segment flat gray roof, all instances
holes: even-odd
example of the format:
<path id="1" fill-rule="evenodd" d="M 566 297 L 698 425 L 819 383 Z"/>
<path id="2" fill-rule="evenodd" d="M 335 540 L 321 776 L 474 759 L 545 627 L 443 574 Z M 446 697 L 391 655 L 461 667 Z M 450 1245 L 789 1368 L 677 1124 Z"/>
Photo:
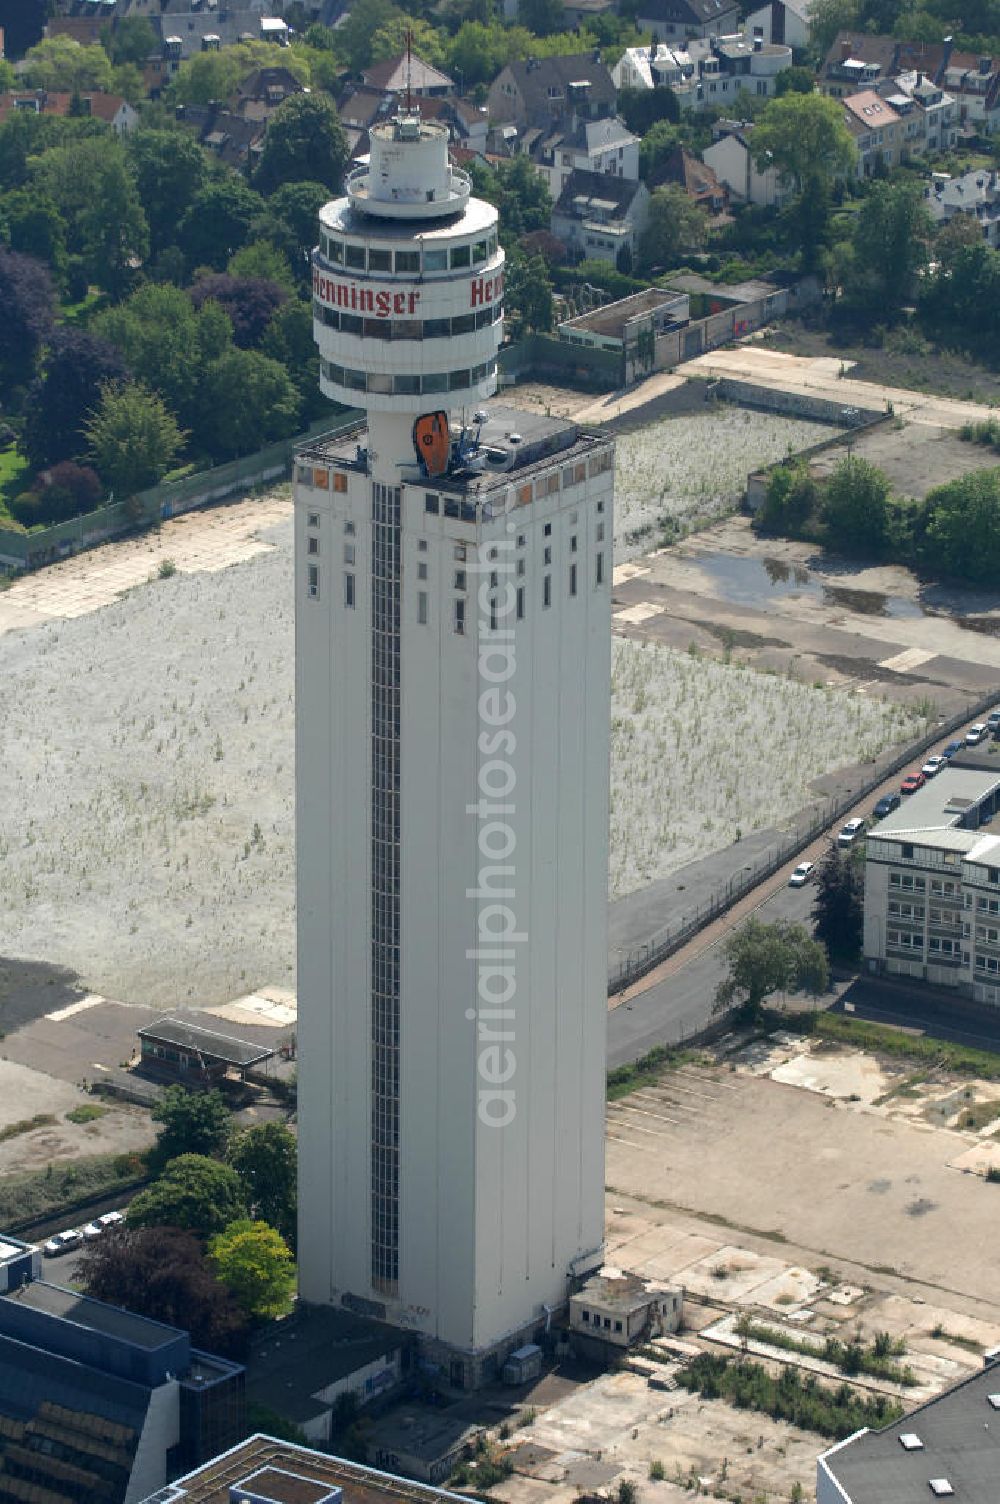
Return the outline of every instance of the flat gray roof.
<path id="1" fill-rule="evenodd" d="M 874 837 L 897 836 L 906 833 L 945 831 L 956 827 L 971 805 L 976 805 L 1000 784 L 1000 769 L 989 771 L 949 766 L 943 769 L 914 794 L 905 796 L 901 805 L 877 825 L 869 835 Z"/>
<path id="2" fill-rule="evenodd" d="M 74 1291 L 40 1281 L 34 1281 L 0 1298 L 17 1302 L 49 1315 L 61 1318 L 73 1324 L 152 1351 L 176 1342 L 183 1334 L 178 1329 L 81 1295 Z"/>
<path id="3" fill-rule="evenodd" d="M 961 1383 L 881 1431 L 862 1433 L 823 1454 L 822 1461 L 841 1487 L 849 1504 L 926 1504 L 935 1497 L 929 1485 L 932 1479 L 947 1479 L 957 1504 L 997 1504 L 1000 1485 L 1000 1367 L 993 1366 Z M 915 1436 L 922 1445 L 906 1448 L 899 1438 Z"/>
<path id="4" fill-rule="evenodd" d="M 273 1057 L 275 1050 L 191 1024 L 168 1015 L 137 1031 L 140 1038 L 171 1044 L 240 1067 L 246 1067 Z"/>

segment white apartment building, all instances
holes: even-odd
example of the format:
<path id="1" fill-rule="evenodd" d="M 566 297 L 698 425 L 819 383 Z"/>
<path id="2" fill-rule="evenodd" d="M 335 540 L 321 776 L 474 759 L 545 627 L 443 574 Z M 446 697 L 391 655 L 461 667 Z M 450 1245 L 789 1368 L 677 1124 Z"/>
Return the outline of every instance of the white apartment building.
<path id="1" fill-rule="evenodd" d="M 757 98 L 773 98 L 779 74 L 793 63 L 791 46 L 764 42 L 761 37 L 749 37 L 742 33 L 697 39 L 668 46 L 663 44 L 627 49 L 611 71 L 617 88 L 648 88 L 667 86 L 675 93 L 681 113 L 690 113 L 713 108 L 728 108 L 743 91 Z"/>
<path id="2" fill-rule="evenodd" d="M 423 1356 L 461 1386 L 486 1380 L 568 1294 L 569 1278 L 600 1264 L 602 1242 L 613 443 L 565 422 L 491 406 L 502 322 L 504 261 L 494 208 L 471 197 L 468 177 L 448 166 L 446 129 L 404 114 L 371 130 L 371 165 L 349 175 L 346 196 L 324 206 L 312 288 L 323 391 L 368 410 L 355 438 L 307 449 L 296 461 L 296 569 L 300 1294 L 306 1302 L 346 1306 L 421 1334 Z"/>
<path id="3" fill-rule="evenodd" d="M 703 151 L 702 158 L 736 199 L 759 207 L 780 208 L 791 194 L 792 187 L 773 166 L 758 167 L 753 154 L 753 122 L 738 122 L 721 120 L 713 126 L 714 143 Z"/>
<path id="4" fill-rule="evenodd" d="M 869 832 L 866 839 L 864 954 L 868 970 L 918 979 L 957 990 L 982 1002 L 1000 1005 L 1000 837 L 984 828 L 1000 809 L 1000 772 L 950 765 Z"/>

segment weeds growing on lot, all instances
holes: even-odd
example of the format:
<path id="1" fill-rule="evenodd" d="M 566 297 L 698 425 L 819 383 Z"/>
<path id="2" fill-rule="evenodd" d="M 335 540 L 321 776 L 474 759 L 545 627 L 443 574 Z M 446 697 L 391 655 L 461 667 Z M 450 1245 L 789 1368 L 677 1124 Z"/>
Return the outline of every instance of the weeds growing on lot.
<path id="1" fill-rule="evenodd" d="M 42 1113 L 29 1119 L 19 1120 L 0 1129 L 0 1142 L 8 1141 L 13 1138 L 33 1131 L 39 1128 L 53 1125 L 56 1121 L 55 1117 L 49 1113 Z"/>
<path id="2" fill-rule="evenodd" d="M 47 1216 L 56 1214 L 92 1197 L 129 1188 L 145 1181 L 147 1171 L 142 1157 L 134 1153 L 122 1154 L 102 1154 L 80 1158 L 64 1164 L 50 1164 L 43 1170 L 3 1177 L 0 1181 L 0 1224 L 13 1231 Z"/>
<path id="3" fill-rule="evenodd" d="M 98 1104 L 90 1103 L 84 1103 L 69 1111 L 65 1115 L 67 1121 L 80 1125 L 95 1121 L 105 1115 L 109 1109 Z"/>
<path id="4" fill-rule="evenodd" d="M 703 1058 L 696 1050 L 672 1050 L 665 1046 L 657 1045 L 635 1062 L 617 1067 L 607 1073 L 607 1100 L 616 1100 L 644 1087 L 655 1085 L 665 1071 L 690 1063 L 700 1062 Z"/>
<path id="5" fill-rule="evenodd" d="M 1000 1080 L 1000 1053 L 965 1046 L 925 1036 L 915 1036 L 889 1026 L 830 1012 L 819 1012 L 815 1014 L 782 1015 L 777 1026 L 787 1030 L 794 1030 L 843 1043 L 859 1049 L 915 1061 L 930 1061 L 941 1068 L 990 1080 Z"/>
<path id="6" fill-rule="evenodd" d="M 913 1386 L 917 1381 L 913 1370 L 892 1360 L 905 1352 L 905 1343 L 900 1340 L 895 1341 L 885 1332 L 877 1332 L 871 1343 L 866 1345 L 857 1336 L 846 1343 L 834 1337 L 828 1337 L 822 1344 L 767 1324 L 750 1320 L 741 1327 L 741 1335 L 766 1345 L 828 1362 L 848 1376 L 863 1374 L 888 1380 L 904 1386 Z"/>
<path id="7" fill-rule="evenodd" d="M 864 1400 L 845 1382 L 835 1390 L 821 1384 L 812 1374 L 801 1375 L 794 1369 L 784 1368 L 777 1377 L 758 1363 L 730 1359 L 702 1353 L 677 1375 L 677 1381 L 683 1387 L 700 1394 L 702 1398 L 724 1398 L 739 1409 L 755 1410 L 824 1436 L 841 1439 L 865 1427 L 877 1431 L 903 1415 L 903 1409 L 880 1395 Z"/>

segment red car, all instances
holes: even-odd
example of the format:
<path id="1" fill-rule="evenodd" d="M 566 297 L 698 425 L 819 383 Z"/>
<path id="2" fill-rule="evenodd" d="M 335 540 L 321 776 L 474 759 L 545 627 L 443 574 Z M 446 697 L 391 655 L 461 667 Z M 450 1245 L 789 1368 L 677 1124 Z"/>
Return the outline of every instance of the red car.
<path id="1" fill-rule="evenodd" d="M 907 776 L 902 782 L 900 786 L 900 790 L 901 794 L 906 795 L 912 794 L 922 787 L 926 782 L 926 777 L 922 772 L 916 771 Z"/>

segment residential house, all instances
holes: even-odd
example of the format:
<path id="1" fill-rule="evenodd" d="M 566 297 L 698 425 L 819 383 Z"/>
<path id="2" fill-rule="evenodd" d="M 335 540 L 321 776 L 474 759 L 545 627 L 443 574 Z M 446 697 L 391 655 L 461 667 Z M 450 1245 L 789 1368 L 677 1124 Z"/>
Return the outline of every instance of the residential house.
<path id="1" fill-rule="evenodd" d="M 555 124 L 547 133 L 528 134 L 525 145 L 532 162 L 547 180 L 549 191 L 554 200 L 558 199 L 571 173 L 578 171 L 636 181 L 639 175 L 639 138 L 630 132 L 618 116 L 596 120 L 573 117 Z"/>
<path id="2" fill-rule="evenodd" d="M 563 12 L 564 30 L 574 30 L 586 26 L 588 22 L 598 17 L 615 13 L 616 7 L 614 0 L 563 0 Z"/>
<path id="3" fill-rule="evenodd" d="M 303 86 L 289 70 L 281 66 L 255 68 L 240 84 L 233 102 L 233 111 L 245 119 L 262 121 L 268 119 L 288 97 L 303 91 Z"/>
<path id="4" fill-rule="evenodd" d="M 771 165 L 759 170 L 754 158 L 752 147 L 753 122 L 719 120 L 713 127 L 713 143 L 703 153 L 703 160 L 729 190 L 733 199 L 759 207 L 780 208 L 790 195 L 791 187 Z"/>
<path id="5" fill-rule="evenodd" d="M 786 45 L 799 52 L 809 46 L 811 38 L 811 20 L 814 0 L 769 0 L 769 2 L 750 12 L 743 23 L 744 32 L 752 38 L 759 37 L 765 42 Z"/>
<path id="6" fill-rule="evenodd" d="M 738 28 L 740 16 L 739 0 L 640 0 L 636 24 L 640 30 L 653 32 L 657 37 L 671 39 L 703 38 L 731 33 Z"/>
<path id="7" fill-rule="evenodd" d="M 957 128 L 957 106 L 953 97 L 919 71 L 910 70 L 880 84 L 876 90 L 891 105 L 903 122 L 903 157 L 947 150 L 954 144 Z"/>
<path id="8" fill-rule="evenodd" d="M 530 128 L 544 129 L 567 113 L 598 119 L 613 117 L 616 105 L 616 87 L 609 70 L 596 53 L 587 53 L 512 62 L 503 68 L 491 86 L 487 97 L 487 113 L 492 124 L 514 126 L 521 135 Z"/>
<path id="9" fill-rule="evenodd" d="M 632 48 L 625 51 L 612 72 L 618 87 L 647 88 L 666 85 L 675 93 L 682 114 L 731 105 L 743 91 L 761 99 L 775 95 L 778 76 L 793 63 L 791 47 L 735 34 L 726 36 L 692 40 L 682 47 L 661 44 L 647 48 Z"/>
<path id="10" fill-rule="evenodd" d="M 903 122 L 893 107 L 870 88 L 846 97 L 842 100 L 845 124 L 854 141 L 857 153 L 857 177 L 868 177 L 884 168 L 888 169 L 898 165 L 902 157 L 904 143 Z"/>
<path id="11" fill-rule="evenodd" d="M 958 215 L 964 215 L 972 219 L 980 226 L 985 243 L 993 249 L 1000 249 L 1000 174 L 994 169 L 978 169 L 954 178 L 935 173 L 931 185 L 925 189 L 926 206 L 937 225 L 946 224 Z"/>
<path id="12" fill-rule="evenodd" d="M 565 244 L 571 260 L 600 260 L 616 265 L 625 248 L 634 262 L 639 238 L 645 227 L 649 198 L 647 187 L 636 179 L 629 180 L 600 173 L 575 170 L 570 173 L 554 206 L 551 223 L 552 233 Z"/>
<path id="13" fill-rule="evenodd" d="M 185 104 L 176 107 L 176 119 L 196 133 L 201 145 L 215 154 L 225 165 L 241 171 L 254 170 L 260 161 L 266 132 L 266 121 L 247 120 L 214 104 L 207 105 Z"/>
<path id="14" fill-rule="evenodd" d="M 244 40 L 267 40 L 279 44 L 288 43 L 289 29 L 283 19 L 268 14 L 269 6 L 264 0 L 182 0 L 159 0 L 156 8 L 133 4 L 126 13 L 145 15 L 159 35 L 163 57 L 172 73 L 182 61 L 203 51 L 223 48 Z M 275 9 L 279 9 L 279 0 L 275 0 Z"/>
<path id="15" fill-rule="evenodd" d="M 95 91 L 78 94 L 41 90 L 28 91 L 14 91 L 0 96 L 0 124 L 12 113 L 23 111 L 53 116 L 67 116 L 74 113 L 99 119 L 112 127 L 119 136 L 126 134 L 137 125 L 139 117 L 137 111 L 122 96 Z"/>
<path id="16" fill-rule="evenodd" d="M 922 75 L 925 80 L 943 90 L 955 101 L 957 133 L 966 136 L 989 136 L 1000 132 L 1000 58 L 955 50 L 950 38 L 936 43 L 902 41 L 890 36 L 840 32 L 819 71 L 820 90 L 838 99 L 864 88 L 876 88 L 911 71 Z"/>
<path id="17" fill-rule="evenodd" d="M 677 1330 L 682 1312 L 683 1290 L 643 1279 L 637 1275 L 608 1270 L 590 1278 L 579 1292 L 570 1297 L 570 1329 L 575 1343 L 590 1351 L 599 1348 L 623 1350 L 648 1342 L 654 1337 Z"/>
<path id="18" fill-rule="evenodd" d="M 49 38 L 59 36 L 68 37 L 82 46 L 100 45 L 102 32 L 113 19 L 115 9 L 114 0 L 94 0 L 83 14 L 71 14 L 53 17 L 45 24 L 44 33 Z"/>
<path id="19" fill-rule="evenodd" d="M 728 204 L 728 190 L 712 167 L 686 148 L 678 147 L 659 167 L 650 179 L 649 187 L 654 188 L 667 184 L 673 184 L 681 187 L 693 202 L 713 216 L 724 212 Z"/>
<path id="20" fill-rule="evenodd" d="M 392 94 L 404 99 L 408 92 L 412 98 L 444 98 L 455 93 L 455 82 L 446 74 L 415 55 L 408 59 L 404 52 L 394 57 L 374 64 L 362 72 L 362 78 L 366 87 L 384 94 Z"/>

